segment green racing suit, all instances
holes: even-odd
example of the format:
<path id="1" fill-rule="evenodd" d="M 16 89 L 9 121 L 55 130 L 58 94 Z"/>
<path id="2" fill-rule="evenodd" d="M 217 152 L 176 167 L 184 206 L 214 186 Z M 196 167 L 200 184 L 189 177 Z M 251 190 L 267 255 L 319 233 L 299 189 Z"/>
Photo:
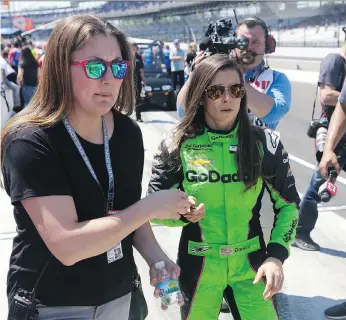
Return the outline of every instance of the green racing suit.
<path id="1" fill-rule="evenodd" d="M 197 320 L 217 320 L 223 296 L 227 301 L 235 320 L 273 320 L 279 319 L 272 300 L 264 300 L 265 279 L 255 286 L 253 282 L 256 272 L 267 257 L 275 257 L 283 262 L 289 255 L 289 248 L 294 240 L 297 221 L 298 206 L 300 199 L 295 187 L 295 182 L 289 163 L 288 155 L 282 144 L 278 133 L 269 129 L 256 129 L 256 136 L 262 157 L 262 175 L 265 179 L 259 178 L 256 185 L 245 192 L 245 184 L 240 180 L 237 170 L 235 153 L 238 147 L 237 127 L 227 134 L 213 132 L 207 128 L 202 135 L 184 139 L 179 151 L 172 150 L 172 135 L 168 134 L 162 141 L 154 158 L 152 172 L 148 190 L 149 194 L 163 189 L 178 188 L 185 191 L 189 195 L 195 197 L 199 203 L 204 203 L 206 211 L 205 217 L 197 223 L 190 223 L 183 217 L 179 220 L 153 220 L 154 223 L 172 227 L 183 226 L 178 253 L 178 263 L 181 268 L 180 284 L 186 303 L 181 309 L 182 319 Z M 265 245 L 260 219 L 261 200 L 265 189 L 269 192 L 275 216 L 274 223 L 269 243 Z"/>

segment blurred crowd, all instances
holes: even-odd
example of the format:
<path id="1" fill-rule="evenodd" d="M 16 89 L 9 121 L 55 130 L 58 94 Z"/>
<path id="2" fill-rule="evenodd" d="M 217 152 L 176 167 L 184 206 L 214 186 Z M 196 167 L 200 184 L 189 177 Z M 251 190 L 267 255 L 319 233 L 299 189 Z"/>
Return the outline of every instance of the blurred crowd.
<path id="1" fill-rule="evenodd" d="M 45 46 L 35 45 L 31 43 L 25 44 L 19 41 L 14 41 L 16 42 L 1 46 L 0 69 L 1 69 L 1 93 L 6 100 L 5 90 L 8 89 L 12 92 L 13 102 L 14 107 L 12 111 L 17 112 L 24 108 L 29 102 L 35 91 L 38 81 L 40 68 L 42 64 L 45 51 Z"/>

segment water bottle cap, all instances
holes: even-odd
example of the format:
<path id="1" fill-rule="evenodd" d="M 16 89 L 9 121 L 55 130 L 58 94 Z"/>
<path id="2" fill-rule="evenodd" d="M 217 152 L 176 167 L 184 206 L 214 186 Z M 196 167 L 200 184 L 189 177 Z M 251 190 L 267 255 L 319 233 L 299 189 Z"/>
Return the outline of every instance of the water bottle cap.
<path id="1" fill-rule="evenodd" d="M 160 261 L 160 262 L 155 263 L 155 269 L 159 270 L 165 268 L 165 262 L 164 261 Z"/>

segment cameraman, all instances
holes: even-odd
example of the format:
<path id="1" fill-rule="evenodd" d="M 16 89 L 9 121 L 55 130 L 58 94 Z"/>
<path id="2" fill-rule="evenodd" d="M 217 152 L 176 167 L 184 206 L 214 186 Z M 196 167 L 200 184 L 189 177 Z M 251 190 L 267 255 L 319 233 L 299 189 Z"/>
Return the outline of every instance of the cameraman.
<path id="1" fill-rule="evenodd" d="M 336 106 L 343 84 L 346 72 L 346 42 L 342 48 L 340 53 L 332 53 L 326 56 L 321 63 L 318 85 L 320 88 L 320 99 L 322 106 L 322 114 L 321 119 L 326 118 L 329 122 Z M 318 193 L 318 190 L 325 181 L 322 177 L 319 168 L 316 168 L 314 172 L 307 190 L 300 204 L 299 217 L 295 245 L 301 249 L 309 251 L 316 251 L 320 250 L 320 246 L 311 239 L 310 233 L 314 229 L 318 216 L 318 210 L 317 205 L 321 202 L 321 198 Z M 346 136 L 341 138 L 342 142 L 346 142 Z M 340 159 L 344 162 L 346 159 Z"/>
<path id="2" fill-rule="evenodd" d="M 248 18 L 239 23 L 236 30 L 236 36 L 246 36 L 249 40 L 249 44 L 247 50 L 235 49 L 234 54 L 242 68 L 246 82 L 247 102 L 249 108 L 252 112 L 250 117 L 254 125 L 275 129 L 280 121 L 289 110 L 291 101 L 291 85 L 286 75 L 280 72 L 273 70 L 265 65 L 264 56 L 267 53 L 272 53 L 275 49 L 275 41 L 269 34 L 266 24 L 260 18 L 255 17 Z M 183 117 L 185 106 L 185 97 L 189 84 L 188 80 L 185 85 L 178 95 L 177 104 L 178 116 Z M 207 54 L 201 51 L 196 58 L 195 65 L 197 65 Z"/>
<path id="3" fill-rule="evenodd" d="M 335 110 L 331 118 L 325 146 L 322 158 L 320 162 L 320 168 L 321 174 L 324 179 L 328 179 L 328 167 L 334 167 L 339 174 L 340 170 L 340 166 L 336 155 L 334 152 L 335 148 L 346 132 L 346 81 L 345 81 L 342 88 Z M 328 319 L 346 319 L 346 302 L 336 305 L 325 310 L 325 317 Z"/>

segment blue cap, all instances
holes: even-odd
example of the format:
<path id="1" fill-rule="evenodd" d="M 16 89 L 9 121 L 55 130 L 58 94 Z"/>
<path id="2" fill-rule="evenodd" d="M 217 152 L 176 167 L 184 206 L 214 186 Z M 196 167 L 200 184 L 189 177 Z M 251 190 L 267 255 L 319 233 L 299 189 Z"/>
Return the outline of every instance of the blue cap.
<path id="1" fill-rule="evenodd" d="M 175 39 L 174 42 L 174 44 L 179 44 L 180 43 L 179 39 Z"/>

